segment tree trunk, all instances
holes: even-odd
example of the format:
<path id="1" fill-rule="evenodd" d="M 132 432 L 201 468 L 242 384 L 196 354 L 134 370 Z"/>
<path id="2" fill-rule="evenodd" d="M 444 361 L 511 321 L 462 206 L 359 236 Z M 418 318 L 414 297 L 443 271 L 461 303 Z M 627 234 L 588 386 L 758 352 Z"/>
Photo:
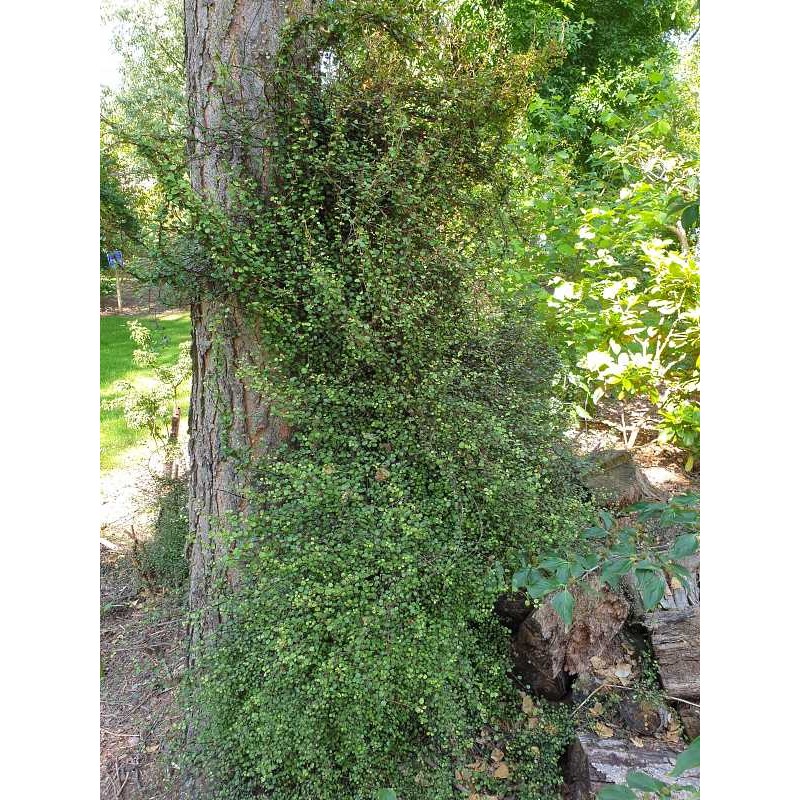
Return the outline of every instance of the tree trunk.
<path id="1" fill-rule="evenodd" d="M 248 462 L 289 437 L 286 425 L 271 412 L 271 401 L 248 387 L 241 373 L 242 368 L 263 365 L 263 343 L 234 300 L 227 298 L 207 298 L 192 305 L 193 382 L 189 418 L 190 497 L 189 512 L 194 537 L 190 565 L 189 609 L 200 613 L 190 629 L 190 663 L 194 660 L 199 642 L 221 622 L 214 607 L 216 579 L 223 579 L 222 588 L 233 588 L 236 576 L 223 574 L 221 545 L 216 526 L 229 512 L 240 513 L 246 510 L 244 496 Z M 312 1 L 294 2 L 290 0 L 185 0 L 187 94 L 190 124 L 188 153 L 191 182 L 196 191 L 227 209 L 230 167 L 243 168 L 266 192 L 269 182 L 269 163 L 257 139 L 265 124 L 264 105 L 271 58 L 278 48 L 280 28 L 288 17 L 311 10 Z M 223 83 L 217 65 L 225 64 L 229 76 Z M 240 135 L 244 126 L 249 131 L 247 144 Z"/>

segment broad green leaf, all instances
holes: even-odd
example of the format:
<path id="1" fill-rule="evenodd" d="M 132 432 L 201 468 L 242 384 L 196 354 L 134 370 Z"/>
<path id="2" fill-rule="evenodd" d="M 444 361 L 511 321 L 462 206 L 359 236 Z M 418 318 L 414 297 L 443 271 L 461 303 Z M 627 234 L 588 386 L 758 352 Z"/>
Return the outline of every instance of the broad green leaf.
<path id="1" fill-rule="evenodd" d="M 542 559 L 539 564 L 539 567 L 550 572 L 554 572 L 565 564 L 569 564 L 563 558 L 555 556 L 549 556 Z"/>
<path id="2" fill-rule="evenodd" d="M 555 577 L 559 584 L 565 584 L 567 581 L 572 571 L 573 565 L 566 561 L 565 561 L 555 570 Z"/>
<path id="3" fill-rule="evenodd" d="M 571 564 L 569 574 L 572 578 L 577 578 L 581 577 L 586 570 L 586 568 L 584 565 L 583 560 L 580 556 L 576 556 L 576 560 Z"/>
<path id="4" fill-rule="evenodd" d="M 536 580 L 528 584 L 526 587 L 529 597 L 533 600 L 540 599 L 557 588 L 558 584 L 553 578 L 546 578 L 542 577 L 541 580 Z"/>
<path id="5" fill-rule="evenodd" d="M 605 529 L 595 526 L 588 528 L 583 532 L 583 538 L 588 539 L 598 539 L 605 538 L 609 534 Z"/>
<path id="6" fill-rule="evenodd" d="M 642 772 L 636 771 L 629 771 L 627 775 L 627 783 L 630 788 L 650 792 L 659 792 L 663 787 L 667 786 L 667 784 L 648 775 Z"/>
<path id="7" fill-rule="evenodd" d="M 528 584 L 531 580 L 531 572 L 536 572 L 532 568 L 526 567 L 514 573 L 512 577 L 511 585 L 512 591 L 516 591 L 520 588 Z"/>
<path id="8" fill-rule="evenodd" d="M 669 552 L 669 556 L 676 559 L 685 557 L 694 553 L 698 550 L 699 546 L 698 537 L 694 534 L 684 534 L 677 537 L 672 547 Z"/>
<path id="9" fill-rule="evenodd" d="M 670 504 L 682 506 L 695 506 L 699 505 L 699 495 L 688 493 L 683 495 L 677 495 L 671 499 Z"/>
<path id="10" fill-rule="evenodd" d="M 392 789 L 387 788 L 379 789 L 377 796 L 377 800 L 397 800 L 396 792 Z"/>
<path id="11" fill-rule="evenodd" d="M 637 567 L 635 574 L 638 586 L 641 593 L 644 606 L 647 611 L 653 610 L 659 603 L 664 596 L 666 585 L 663 574 L 649 569 L 641 569 Z"/>
<path id="12" fill-rule="evenodd" d="M 692 578 L 688 570 L 681 565 L 670 561 L 666 566 L 671 576 L 677 577 L 684 589 L 688 590 L 692 582 Z"/>
<path id="13" fill-rule="evenodd" d="M 584 554 L 577 556 L 577 561 L 583 571 L 590 571 L 599 565 L 600 561 L 600 557 L 594 553 L 587 554 Z"/>
<path id="14" fill-rule="evenodd" d="M 700 737 L 696 737 L 692 742 L 683 752 L 678 755 L 675 767 L 670 774 L 675 777 L 678 777 L 687 771 L 696 768 L 700 766 Z"/>
<path id="15" fill-rule="evenodd" d="M 700 218 L 699 203 L 693 203 L 684 207 L 681 217 L 681 223 L 685 230 L 691 230 L 699 226 Z"/>
<path id="16" fill-rule="evenodd" d="M 628 556 L 623 558 L 614 558 L 607 561 L 600 574 L 600 581 L 605 583 L 614 588 L 616 588 L 621 578 L 631 570 L 634 560 Z"/>
<path id="17" fill-rule="evenodd" d="M 613 526 L 613 517 L 608 511 L 602 510 L 599 513 L 599 515 L 603 525 L 607 531 L 610 531 Z"/>
<path id="18" fill-rule="evenodd" d="M 627 556 L 633 556 L 636 552 L 636 544 L 631 535 L 624 535 L 610 550 L 610 555 Z"/>
<path id="19" fill-rule="evenodd" d="M 559 615 L 568 629 L 572 622 L 574 607 L 574 599 L 569 590 L 565 589 L 558 593 L 551 598 L 551 604 L 554 609 Z"/>

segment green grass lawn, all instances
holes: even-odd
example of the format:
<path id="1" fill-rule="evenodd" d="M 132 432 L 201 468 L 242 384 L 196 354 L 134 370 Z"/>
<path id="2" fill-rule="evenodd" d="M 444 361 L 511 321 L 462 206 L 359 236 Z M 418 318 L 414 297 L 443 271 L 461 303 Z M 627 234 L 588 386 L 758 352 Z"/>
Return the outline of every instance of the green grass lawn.
<path id="1" fill-rule="evenodd" d="M 161 354 L 160 361 L 167 364 L 177 361 L 179 345 L 190 338 L 190 319 L 188 313 L 169 312 L 155 317 L 134 317 L 100 316 L 100 391 L 101 401 L 100 424 L 100 460 L 101 470 L 111 469 L 118 465 L 126 451 L 146 443 L 149 437 L 145 431 L 130 429 L 126 424 L 121 409 L 107 409 L 102 407 L 102 402 L 116 398 L 115 382 L 125 379 L 137 384 L 147 382 L 147 371 L 139 369 L 134 365 L 132 357 L 134 345 L 129 335 L 127 321 L 137 319 L 154 331 L 154 342 Z M 182 430 L 185 426 L 189 401 L 189 380 L 178 395 L 182 418 Z"/>

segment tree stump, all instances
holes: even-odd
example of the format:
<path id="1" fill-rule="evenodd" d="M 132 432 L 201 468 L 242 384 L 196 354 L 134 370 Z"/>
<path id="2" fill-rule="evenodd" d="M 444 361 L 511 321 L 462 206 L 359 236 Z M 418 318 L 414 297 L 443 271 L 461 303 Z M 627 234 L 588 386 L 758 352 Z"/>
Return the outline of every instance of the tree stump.
<path id="1" fill-rule="evenodd" d="M 582 479 L 583 483 L 601 506 L 611 509 L 620 509 L 642 500 L 662 500 L 663 498 L 635 463 L 629 450 L 609 450 L 590 455 L 588 468 Z"/>
<path id="2" fill-rule="evenodd" d="M 551 700 L 558 700 L 567 693 L 567 675 L 576 675 L 590 671 L 592 658 L 603 654 L 615 640 L 628 617 L 629 604 L 622 596 L 592 580 L 576 594 L 572 625 L 567 630 L 560 617 L 547 602 L 528 615 L 519 628 L 512 644 L 512 653 L 516 672 L 531 692 L 543 695 Z"/>
<path id="3" fill-rule="evenodd" d="M 690 770 L 677 779 L 668 774 L 675 766 L 677 755 L 685 748 L 681 745 L 674 745 L 651 738 L 641 739 L 642 747 L 637 747 L 629 740 L 618 738 L 603 739 L 594 734 L 583 731 L 577 734 L 568 751 L 567 764 L 567 782 L 570 787 L 572 800 L 590 800 L 605 786 L 625 783 L 627 773 L 631 770 L 639 771 L 667 783 L 677 783 L 699 787 L 699 770 Z M 685 797 L 687 793 L 683 792 L 673 796 L 677 798 Z"/>

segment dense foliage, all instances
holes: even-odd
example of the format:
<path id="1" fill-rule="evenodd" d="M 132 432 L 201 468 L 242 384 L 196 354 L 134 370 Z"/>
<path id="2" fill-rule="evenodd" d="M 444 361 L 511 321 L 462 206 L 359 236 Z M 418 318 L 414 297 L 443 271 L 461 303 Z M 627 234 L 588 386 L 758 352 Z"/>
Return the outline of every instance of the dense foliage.
<path id="1" fill-rule="evenodd" d="M 265 199 L 242 175 L 230 209 L 212 208 L 189 197 L 179 176 L 163 179 L 188 211 L 188 228 L 200 234 L 191 252 L 205 255 L 197 289 L 228 297 L 258 325 L 271 363 L 248 378 L 268 396 L 281 399 L 281 414 L 293 427 L 291 446 L 252 467 L 250 514 L 228 525 L 241 590 L 221 600 L 225 623 L 204 665 L 196 701 L 209 715 L 200 739 L 206 772 L 233 797 L 259 788 L 281 798 L 366 798 L 388 785 L 404 798 L 442 798 L 451 792 L 453 766 L 478 725 L 515 711 L 518 701 L 507 679 L 504 634 L 491 613 L 497 586 L 487 579 L 492 566 L 525 545 L 550 546 L 573 539 L 587 518 L 570 461 L 557 441 L 562 421 L 551 387 L 559 362 L 521 310 L 481 292 L 469 252 L 477 222 L 494 199 L 510 124 L 531 95 L 530 75 L 545 66 L 549 53 L 511 54 L 500 25 L 466 10 L 446 20 L 431 8 L 372 4 L 368 25 L 359 3 L 342 5 L 285 33 L 286 48 L 278 60 L 272 134 L 267 144 L 276 190 Z M 299 35 L 308 50 L 334 53 L 335 77 L 294 69 Z"/>
<path id="2" fill-rule="evenodd" d="M 100 166 L 100 234 L 101 266 L 106 266 L 105 251 L 122 250 L 126 271 L 145 280 L 152 278 L 154 271 L 150 258 L 158 247 L 165 215 L 169 214 L 157 172 L 138 146 L 144 141 L 157 142 L 159 149 L 175 162 L 182 157 L 186 117 L 184 87 L 182 3 L 171 0 L 106 0 L 103 5 L 105 19 L 114 29 L 113 45 L 120 61 L 119 87 L 112 90 L 104 86 L 101 99 L 100 120 L 101 161 Z M 114 283 L 107 269 L 101 275 L 101 291 Z"/>
<path id="3" fill-rule="evenodd" d="M 610 324 L 591 303 L 564 320 L 550 305 L 568 299 L 538 287 L 586 281 L 588 298 L 609 278 L 650 308 L 650 270 L 664 269 L 667 283 L 677 254 L 634 225 L 620 250 L 603 245 L 601 226 L 626 215 L 610 203 L 633 179 L 599 176 L 614 158 L 595 164 L 587 147 L 599 146 L 596 96 L 610 91 L 602 68 L 619 43 L 574 3 L 350 0 L 329 4 L 285 30 L 260 118 L 232 106 L 228 126 L 216 132 L 220 153 L 253 148 L 269 165 L 269 192 L 264 194 L 246 172 L 232 168 L 228 204 L 220 208 L 192 191 L 167 117 L 162 125 L 116 123 L 154 177 L 159 205 L 157 235 L 151 238 L 160 278 L 240 312 L 260 338 L 259 356 L 246 376 L 292 428 L 290 444 L 253 464 L 248 453 L 227 449 L 249 475 L 248 516 L 218 521 L 231 553 L 222 570 L 236 576 L 237 592 L 216 597 L 224 622 L 191 676 L 190 707 L 202 710 L 196 757 L 209 784 L 220 796 L 367 800 L 389 786 L 403 800 L 453 797 L 453 773 L 481 725 L 514 725 L 520 703 L 508 680 L 505 637 L 491 609 L 520 550 L 532 559 L 573 546 L 593 517 L 560 436 L 567 420 L 560 389 L 568 384 L 562 365 L 588 328 Z M 556 712 L 535 746 L 520 736 L 519 797 L 556 797 L 559 757 L 569 725 Z M 669 3 L 661 2 L 633 17 L 626 64 L 661 50 Z M 616 258 L 623 267 L 617 277 L 605 274 L 602 258 Z M 238 81 L 236 72 L 219 65 L 218 82 Z M 564 97 L 574 98 L 576 112 L 564 111 Z M 603 201 L 609 215 L 588 216 Z M 582 242 L 596 242 L 584 260 Z"/>
<path id="4" fill-rule="evenodd" d="M 697 258 L 699 235 L 699 193 L 696 47 L 684 46 L 682 53 L 670 46 L 658 57 L 606 74 L 597 73 L 577 89 L 565 109 L 563 98 L 539 95 L 529 107 L 527 124 L 516 139 L 516 192 L 494 242 L 504 266 L 492 274 L 502 291 L 537 298 L 537 316 L 546 321 L 565 361 L 570 365 L 571 395 L 578 415 L 590 419 L 601 398 L 647 397 L 659 410 L 663 438 L 688 450 L 688 469 L 699 452 L 699 276 Z"/>

